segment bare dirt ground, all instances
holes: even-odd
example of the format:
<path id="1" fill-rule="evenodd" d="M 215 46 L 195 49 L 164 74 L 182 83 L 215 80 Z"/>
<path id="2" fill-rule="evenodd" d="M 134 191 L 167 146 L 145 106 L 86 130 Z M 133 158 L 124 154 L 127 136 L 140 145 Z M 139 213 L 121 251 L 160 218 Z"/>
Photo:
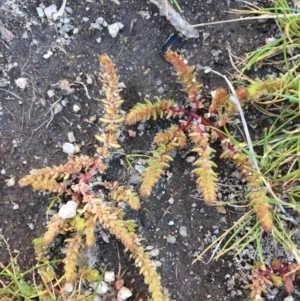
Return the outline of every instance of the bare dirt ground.
<path id="1" fill-rule="evenodd" d="M 39 16 L 36 9 L 41 3 L 46 7 L 52 4 L 61 5 L 59 0 L 34 1 L 1 0 L 0 21 L 15 37 L 9 42 L 0 39 L 0 75 L 1 79 L 0 104 L 0 231 L 8 241 L 14 254 L 19 253 L 19 262 L 24 269 L 34 265 L 34 255 L 32 240 L 45 232 L 45 212 L 50 202 L 48 195 L 35 193 L 29 188 L 21 189 L 16 182 L 32 169 L 65 162 L 67 155 L 62 152 L 62 144 L 68 141 L 68 133 L 73 132 L 76 139 L 75 144 L 81 145 L 81 154 L 94 155 L 96 142 L 94 136 L 98 131 L 98 118 L 102 111 L 99 103 L 101 84 L 98 78 L 98 56 L 106 52 L 112 57 L 119 71 L 121 81 L 127 87 L 123 89 L 124 107 L 126 111 L 145 98 L 152 99 L 156 96 L 179 99 L 183 97 L 170 66 L 159 55 L 162 45 L 175 30 L 164 17 L 160 16 L 156 6 L 147 1 L 125 0 L 118 5 L 110 1 L 68 1 L 66 15 L 60 20 L 53 22 Z M 247 300 L 247 291 L 240 280 L 239 268 L 230 255 L 216 262 L 191 264 L 194 257 L 211 239 L 229 226 L 242 212 L 228 210 L 226 214 L 218 213 L 216 209 L 207 206 L 200 200 L 196 185 L 190 178 L 191 166 L 183 154 L 178 154 L 171 167 L 170 172 L 157 186 L 151 197 L 143 201 L 142 210 L 133 216 L 139 224 L 147 246 L 152 246 L 160 250 L 157 259 L 163 264 L 159 269 L 165 287 L 174 299 L 180 300 Z M 219 86 L 225 86 L 224 82 L 212 74 L 204 74 L 200 66 L 209 66 L 223 73 L 233 71 L 226 48 L 229 44 L 234 54 L 238 56 L 255 49 L 264 43 L 265 38 L 272 36 L 275 27 L 271 21 L 261 23 L 256 21 L 204 27 L 199 29 L 199 38 L 183 40 L 180 50 L 183 56 L 199 70 L 198 79 L 203 82 L 205 95 Z M 118 271 L 119 266 L 118 252 L 121 260 L 121 270 L 125 272 L 125 283 L 135 294 L 134 300 L 145 297 L 146 289 L 138 272 L 119 243 L 112 237 L 107 244 L 99 235 L 97 258 L 100 266 L 107 265 L 107 269 Z M 227 12 L 242 5 L 241 1 L 220 0 L 202 1 L 179 1 L 184 16 L 192 24 L 234 18 Z M 242 183 L 235 177 L 234 169 L 229 163 L 217 160 L 219 183 L 219 199 L 226 200 L 243 198 L 245 191 Z M 154 133 L 165 124 L 149 122 L 143 128 L 133 128 L 138 134 L 136 138 L 129 138 L 125 129 L 122 146 L 126 153 L 149 150 Z M 122 156 L 114 158 L 110 170 L 111 178 L 134 184 L 134 174 L 129 171 Z M 112 38 L 105 27 L 101 30 L 92 26 L 100 16 L 109 24 L 120 22 L 125 26 L 116 37 Z M 69 94 L 56 84 L 62 79 L 67 79 L 75 90 Z M 0 245 L 0 262 L 7 262 L 8 258 L 4 245 Z M 20 89 L 15 82 L 18 78 L 26 78 L 28 82 L 24 89 Z M 180 226 L 186 227 L 187 237 L 179 234 Z M 16 185 L 8 186 L 6 181 L 14 177 Z M 274 300 L 282 300 L 286 293 L 280 292 Z M 171 235 L 176 238 L 175 244 L 166 242 Z M 75 113 L 77 105 L 80 109 Z"/>

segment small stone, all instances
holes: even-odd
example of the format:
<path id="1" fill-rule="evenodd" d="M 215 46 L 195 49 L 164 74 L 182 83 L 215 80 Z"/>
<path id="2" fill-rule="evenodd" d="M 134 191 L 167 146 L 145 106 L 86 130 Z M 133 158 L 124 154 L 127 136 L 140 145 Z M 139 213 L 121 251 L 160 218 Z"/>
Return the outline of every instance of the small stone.
<path id="1" fill-rule="evenodd" d="M 95 22 L 96 23 L 102 25 L 104 21 L 104 18 L 102 17 L 98 17 Z"/>
<path id="2" fill-rule="evenodd" d="M 115 281 L 115 272 L 113 271 L 106 271 L 104 275 L 104 281 L 107 282 L 111 282 Z"/>
<path id="3" fill-rule="evenodd" d="M 71 155 L 75 153 L 75 146 L 73 144 L 69 143 L 68 144 L 67 142 L 63 144 L 62 149 L 63 147 L 63 152 L 69 155 Z"/>
<path id="4" fill-rule="evenodd" d="M 19 205 L 18 204 L 14 204 L 13 206 L 13 210 L 18 210 L 19 209 Z"/>
<path id="5" fill-rule="evenodd" d="M 203 41 L 204 41 L 208 38 L 210 37 L 210 33 L 206 32 L 203 32 Z"/>
<path id="6" fill-rule="evenodd" d="M 159 255 L 159 249 L 154 249 L 150 251 L 150 253 L 151 257 L 155 257 Z"/>
<path id="7" fill-rule="evenodd" d="M 157 90 L 157 93 L 161 95 L 162 94 L 164 93 L 165 89 L 163 87 L 159 87 Z"/>
<path id="8" fill-rule="evenodd" d="M 31 223 L 28 225 L 31 230 L 33 230 L 35 228 L 33 223 Z"/>
<path id="9" fill-rule="evenodd" d="M 50 51 L 46 51 L 48 52 L 44 55 L 43 54 L 43 58 L 47 59 L 51 57 L 53 54 L 53 52 L 49 50 Z"/>
<path id="10" fill-rule="evenodd" d="M 74 28 L 73 30 L 73 34 L 78 34 L 79 30 L 78 28 Z"/>
<path id="11" fill-rule="evenodd" d="M 100 24 L 96 23 L 91 23 L 90 28 L 93 29 L 97 29 L 101 31 L 102 29 L 103 31 L 103 28 Z"/>
<path id="12" fill-rule="evenodd" d="M 62 34 L 67 33 L 71 31 L 76 27 L 70 24 L 66 24 L 58 31 Z"/>
<path id="13" fill-rule="evenodd" d="M 54 107 L 53 113 L 56 114 L 57 114 L 63 110 L 63 106 L 59 103 L 57 103 Z"/>
<path id="14" fill-rule="evenodd" d="M 15 184 L 15 178 L 13 175 L 10 179 L 6 180 L 6 185 L 10 187 L 14 186 Z"/>
<path id="15" fill-rule="evenodd" d="M 101 231 L 100 234 L 104 242 L 105 241 L 107 243 L 109 243 L 109 238 L 108 234 L 103 231 Z"/>
<path id="16" fill-rule="evenodd" d="M 145 169 L 145 166 L 144 165 L 140 165 L 138 164 L 134 166 L 135 170 L 137 170 L 141 175 Z"/>
<path id="17" fill-rule="evenodd" d="M 81 19 L 85 22 L 88 22 L 89 20 L 89 18 L 87 17 L 83 17 L 83 19 Z"/>
<path id="18" fill-rule="evenodd" d="M 118 35 L 119 30 L 123 28 L 125 26 L 121 23 L 119 22 L 115 22 L 117 23 L 114 23 L 110 25 L 108 25 L 108 29 L 109 33 L 113 39 L 114 38 Z"/>
<path id="19" fill-rule="evenodd" d="M 22 39 L 28 39 L 28 32 L 26 31 L 25 30 L 22 36 Z"/>
<path id="20" fill-rule="evenodd" d="M 238 38 L 237 42 L 240 44 L 243 44 L 244 42 L 245 41 L 241 38 Z"/>
<path id="21" fill-rule="evenodd" d="M 136 131 L 130 130 L 128 130 L 128 136 L 131 137 L 136 137 Z"/>
<path id="22" fill-rule="evenodd" d="M 128 298 L 132 296 L 132 292 L 126 287 L 123 286 L 119 291 L 117 295 L 117 300 L 120 301 L 124 301 L 128 299 Z"/>
<path id="23" fill-rule="evenodd" d="M 174 225 L 174 221 L 170 221 L 168 224 L 168 225 L 173 226 Z"/>
<path id="24" fill-rule="evenodd" d="M 92 85 L 93 84 L 93 80 L 87 73 L 87 77 L 86 82 L 88 85 Z"/>
<path id="25" fill-rule="evenodd" d="M 72 143 L 76 141 L 76 139 L 73 132 L 68 132 L 68 139 L 70 143 Z"/>
<path id="26" fill-rule="evenodd" d="M 36 10 L 38 14 L 39 17 L 42 18 L 43 18 L 45 14 L 44 13 L 43 9 L 39 7 L 37 7 Z"/>
<path id="27" fill-rule="evenodd" d="M 131 175 L 128 181 L 129 181 L 129 184 L 136 185 L 139 183 L 140 183 L 141 179 L 141 175 L 139 173 L 135 172 L 135 173 Z"/>
<path id="28" fill-rule="evenodd" d="M 179 232 L 182 237 L 187 237 L 187 228 L 184 226 L 180 226 Z"/>
<path id="29" fill-rule="evenodd" d="M 54 4 L 50 5 L 50 6 L 45 8 L 44 11 L 45 14 L 48 19 L 52 19 L 52 15 L 57 12 L 57 6 Z"/>
<path id="30" fill-rule="evenodd" d="M 5 169 L 2 169 L 0 172 L 3 176 L 6 172 Z"/>
<path id="31" fill-rule="evenodd" d="M 172 196 L 168 201 L 169 204 L 173 204 L 174 202 L 174 198 Z"/>
<path id="32" fill-rule="evenodd" d="M 72 283 L 65 283 L 63 288 L 65 292 L 70 293 L 72 293 L 74 289 L 74 287 Z"/>
<path id="33" fill-rule="evenodd" d="M 59 216 L 64 219 L 75 217 L 78 204 L 76 202 L 72 201 L 69 201 L 61 207 L 59 211 Z"/>
<path id="34" fill-rule="evenodd" d="M 15 84 L 21 89 L 25 89 L 25 88 L 27 84 L 27 79 L 25 78 L 19 78 L 15 80 Z"/>
<path id="35" fill-rule="evenodd" d="M 195 161 L 196 157 L 194 156 L 189 156 L 186 158 L 186 162 L 191 163 Z"/>
<path id="36" fill-rule="evenodd" d="M 73 12 L 73 9 L 70 7 L 65 7 L 65 11 L 70 14 L 74 13 Z"/>
<path id="37" fill-rule="evenodd" d="M 267 38 L 265 39 L 265 43 L 268 44 L 274 42 L 276 39 L 273 37 L 269 38 Z"/>
<path id="38" fill-rule="evenodd" d="M 79 144 L 75 144 L 75 149 L 74 153 L 76 153 L 76 154 L 80 152 L 81 150 L 81 145 Z"/>
<path id="39" fill-rule="evenodd" d="M 167 239 L 167 243 L 174 244 L 176 241 L 176 237 L 174 236 L 168 236 Z"/>
<path id="40" fill-rule="evenodd" d="M 101 37 L 98 37 L 96 40 L 97 43 L 101 43 L 102 40 Z"/>
<path id="41" fill-rule="evenodd" d="M 99 284 L 98 288 L 97 289 L 97 294 L 100 295 L 104 295 L 109 289 L 109 287 L 107 283 L 103 281 L 102 280 Z M 95 286 L 94 289 L 96 286 L 95 284 Z"/>
<path id="42" fill-rule="evenodd" d="M 73 106 L 73 111 L 77 113 L 78 112 L 82 109 L 81 108 L 79 105 L 75 104 Z"/>
<path id="43" fill-rule="evenodd" d="M 289 296 L 285 297 L 283 301 L 294 301 L 294 298 L 292 296 Z"/>

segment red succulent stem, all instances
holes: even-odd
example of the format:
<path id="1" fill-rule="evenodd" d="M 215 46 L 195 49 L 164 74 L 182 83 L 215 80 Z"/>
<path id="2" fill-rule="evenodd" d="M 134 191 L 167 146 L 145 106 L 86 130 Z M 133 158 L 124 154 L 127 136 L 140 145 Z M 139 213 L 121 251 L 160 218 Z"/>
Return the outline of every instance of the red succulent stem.
<path id="1" fill-rule="evenodd" d="M 189 126 L 192 122 L 194 120 L 198 120 L 199 123 L 203 125 L 214 129 L 221 140 L 225 140 L 226 138 L 224 134 L 216 127 L 204 117 L 198 116 L 197 112 L 199 108 L 199 101 L 196 100 L 192 103 L 194 103 L 195 107 L 191 110 L 183 108 L 179 108 L 173 107 L 170 108 L 171 111 L 177 113 L 183 113 L 188 116 L 187 120 L 186 121 L 179 129 L 183 131 L 185 131 Z M 230 143 L 226 144 L 230 150 L 234 152 L 234 146 Z"/>

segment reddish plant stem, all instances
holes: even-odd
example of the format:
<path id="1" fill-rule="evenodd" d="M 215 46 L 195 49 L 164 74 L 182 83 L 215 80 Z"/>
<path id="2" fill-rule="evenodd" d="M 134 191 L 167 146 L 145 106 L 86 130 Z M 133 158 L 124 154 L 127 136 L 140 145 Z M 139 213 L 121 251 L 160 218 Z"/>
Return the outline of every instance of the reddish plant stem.
<path id="1" fill-rule="evenodd" d="M 221 131 L 217 128 L 210 122 L 204 117 L 198 116 L 197 111 L 199 107 L 199 103 L 198 101 L 194 101 L 195 107 L 191 110 L 186 109 L 184 108 L 180 108 L 178 109 L 174 107 L 169 108 L 173 111 L 171 112 L 179 113 L 183 113 L 188 116 L 188 118 L 185 124 L 180 127 L 179 130 L 185 131 L 190 125 L 191 124 L 193 120 L 198 120 L 200 124 L 202 124 L 205 126 L 210 127 L 214 129 L 221 140 L 225 140 L 226 138 Z M 230 143 L 226 144 L 230 150 L 234 152 L 234 146 Z"/>

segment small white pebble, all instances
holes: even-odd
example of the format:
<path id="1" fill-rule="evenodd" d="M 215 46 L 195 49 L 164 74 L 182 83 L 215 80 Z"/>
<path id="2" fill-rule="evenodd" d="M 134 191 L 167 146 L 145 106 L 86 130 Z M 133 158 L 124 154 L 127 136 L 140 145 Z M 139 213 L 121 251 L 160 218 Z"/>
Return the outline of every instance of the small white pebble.
<path id="1" fill-rule="evenodd" d="M 184 226 L 180 226 L 179 232 L 181 236 L 186 237 L 187 237 L 187 228 Z"/>
<path id="2" fill-rule="evenodd" d="M 107 282 L 111 282 L 115 281 L 115 272 L 113 271 L 106 271 L 104 275 L 104 281 Z"/>
<path id="3" fill-rule="evenodd" d="M 186 158 L 186 162 L 191 163 L 195 161 L 196 157 L 194 156 L 189 156 Z"/>
<path id="4" fill-rule="evenodd" d="M 73 34 L 78 34 L 79 30 L 78 28 L 74 28 L 73 30 Z"/>
<path id="5" fill-rule="evenodd" d="M 119 30 L 123 28 L 125 26 L 121 23 L 119 22 L 115 22 L 117 23 L 114 23 L 110 25 L 108 25 L 108 28 L 107 26 L 110 35 L 111 35 L 112 38 L 115 38 L 118 34 Z"/>
<path id="6" fill-rule="evenodd" d="M 19 205 L 18 204 L 14 204 L 13 206 L 13 210 L 18 210 L 19 209 Z"/>
<path id="7" fill-rule="evenodd" d="M 155 257 L 159 255 L 159 249 L 154 249 L 150 251 L 151 257 Z"/>
<path id="8" fill-rule="evenodd" d="M 74 287 L 72 283 L 65 283 L 63 288 L 65 292 L 70 293 L 72 293 L 74 289 Z"/>
<path id="9" fill-rule="evenodd" d="M 68 132 L 68 139 L 70 143 L 72 143 L 76 141 L 76 139 L 73 132 Z"/>
<path id="10" fill-rule="evenodd" d="M 167 241 L 168 243 L 173 244 L 176 242 L 176 237 L 174 236 L 168 236 Z"/>
<path id="11" fill-rule="evenodd" d="M 168 224 L 168 225 L 173 226 L 174 225 L 174 221 L 170 221 Z"/>
<path id="12" fill-rule="evenodd" d="M 57 6 L 54 4 L 53 4 L 49 6 L 44 9 L 44 12 L 46 16 L 48 19 L 52 19 L 52 15 L 57 12 Z"/>
<path id="13" fill-rule="evenodd" d="M 61 207 L 59 211 L 59 216 L 64 219 L 71 218 L 75 216 L 76 215 L 76 211 L 78 204 L 76 202 L 72 201 L 69 201 Z"/>
<path id="14" fill-rule="evenodd" d="M 161 86 L 157 89 L 157 93 L 161 95 L 162 94 L 164 93 L 165 89 Z"/>
<path id="15" fill-rule="evenodd" d="M 45 14 L 44 13 L 43 9 L 39 7 L 37 7 L 36 10 L 38 14 L 38 15 L 40 18 L 44 17 Z"/>
<path id="16" fill-rule="evenodd" d="M 174 202 L 174 198 L 172 197 L 168 200 L 169 204 L 173 204 Z"/>
<path id="17" fill-rule="evenodd" d="M 31 230 L 33 230 L 35 228 L 33 223 L 31 223 L 28 225 Z"/>
<path id="18" fill-rule="evenodd" d="M 63 152 L 69 155 L 71 155 L 75 153 L 75 146 L 72 144 L 67 142 L 63 144 L 62 149 L 63 147 Z"/>
<path id="19" fill-rule="evenodd" d="M 7 186 L 11 187 L 15 185 L 15 178 L 13 175 L 10 179 L 6 180 L 6 182 Z"/>
<path id="20" fill-rule="evenodd" d="M 76 104 L 74 104 L 73 107 L 73 111 L 77 113 L 78 112 L 81 110 L 80 106 Z"/>
<path id="21" fill-rule="evenodd" d="M 73 9 L 69 7 L 67 7 L 64 9 L 68 12 L 66 13 L 72 14 L 73 13 Z"/>
<path id="22" fill-rule="evenodd" d="M 3 175 L 6 173 L 5 169 L 1 169 L 0 173 Z"/>
<path id="23" fill-rule="evenodd" d="M 267 38 L 265 39 L 265 43 L 268 44 L 274 42 L 276 39 L 273 37 L 269 38 Z"/>
<path id="24" fill-rule="evenodd" d="M 97 289 L 97 294 L 100 295 L 104 295 L 109 289 L 109 287 L 107 283 L 103 281 L 101 281 Z"/>
<path id="25" fill-rule="evenodd" d="M 48 90 L 47 93 L 48 97 L 50 98 L 54 96 L 55 94 L 54 90 Z"/>
<path id="26" fill-rule="evenodd" d="M 28 82 L 27 78 L 19 78 L 15 80 L 15 84 L 21 89 L 25 89 L 25 88 L 27 84 L 27 80 Z"/>
<path id="27" fill-rule="evenodd" d="M 104 21 L 104 18 L 102 17 L 98 17 L 95 22 L 96 23 L 102 25 Z"/>
<path id="28" fill-rule="evenodd" d="M 43 58 L 47 59 L 51 57 L 53 54 L 53 52 L 49 50 L 50 51 L 46 51 L 48 52 L 44 55 L 43 54 Z"/>
<path id="29" fill-rule="evenodd" d="M 88 22 L 89 20 L 89 18 L 88 17 L 84 17 L 82 20 L 85 22 Z"/>
<path id="30" fill-rule="evenodd" d="M 289 296 L 285 297 L 283 301 L 294 301 L 294 298 L 292 296 Z"/>
<path id="31" fill-rule="evenodd" d="M 122 286 L 117 295 L 117 300 L 120 301 L 124 301 L 130 297 L 132 296 L 132 292 L 126 287 Z"/>

